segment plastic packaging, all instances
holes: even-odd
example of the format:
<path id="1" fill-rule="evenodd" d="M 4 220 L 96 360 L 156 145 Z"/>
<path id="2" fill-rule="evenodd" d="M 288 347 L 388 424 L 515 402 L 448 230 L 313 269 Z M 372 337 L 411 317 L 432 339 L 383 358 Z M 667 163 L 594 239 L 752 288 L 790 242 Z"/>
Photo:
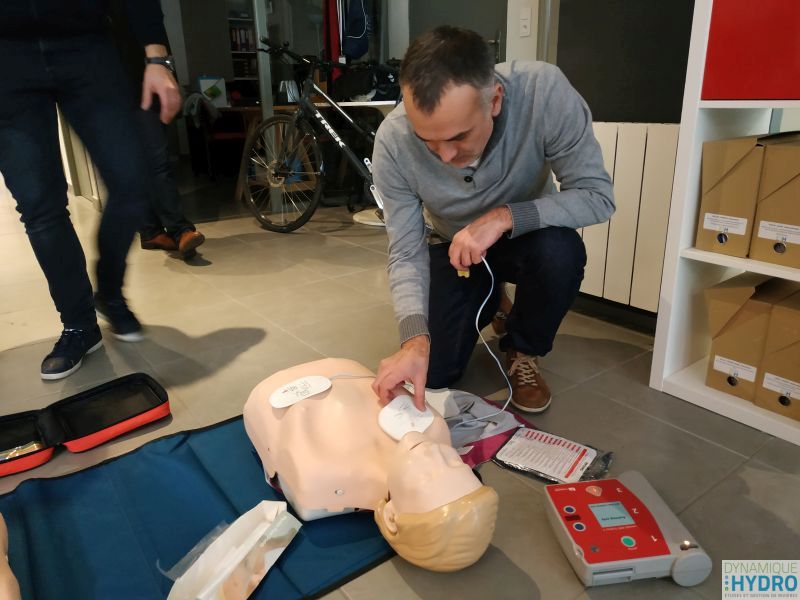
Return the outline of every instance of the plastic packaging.
<path id="1" fill-rule="evenodd" d="M 176 579 L 167 600 L 246 600 L 295 536 L 301 526 L 301 522 L 288 513 L 285 502 L 263 501 L 228 526 L 219 525 L 206 536 L 177 564 L 164 575 Z"/>

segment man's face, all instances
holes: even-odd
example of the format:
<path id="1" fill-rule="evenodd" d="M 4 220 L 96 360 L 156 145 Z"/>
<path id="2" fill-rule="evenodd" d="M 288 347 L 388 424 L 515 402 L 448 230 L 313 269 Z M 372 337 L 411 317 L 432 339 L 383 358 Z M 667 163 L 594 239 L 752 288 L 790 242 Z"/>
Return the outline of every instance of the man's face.
<path id="1" fill-rule="evenodd" d="M 429 150 L 445 163 L 457 168 L 462 168 L 472 164 L 483 152 L 493 131 L 493 118 L 500 114 L 503 88 L 500 84 L 494 84 L 492 97 L 487 104 L 484 92 L 468 84 L 456 85 L 451 84 L 445 90 L 439 104 L 431 114 L 424 113 L 415 105 L 410 89 L 404 85 L 403 94 L 407 116 L 416 135 L 425 143 Z"/>

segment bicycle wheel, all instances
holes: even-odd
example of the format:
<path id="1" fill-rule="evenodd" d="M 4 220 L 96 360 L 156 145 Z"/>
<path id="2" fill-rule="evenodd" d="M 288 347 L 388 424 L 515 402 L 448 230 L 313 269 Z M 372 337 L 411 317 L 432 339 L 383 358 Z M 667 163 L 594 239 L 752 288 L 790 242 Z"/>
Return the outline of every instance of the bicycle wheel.
<path id="1" fill-rule="evenodd" d="M 264 228 L 277 232 L 289 232 L 298 228 L 308 221 L 318 205 L 323 186 L 322 155 L 316 138 L 308 125 L 301 122 L 299 128 L 291 128 L 292 117 L 285 115 L 276 115 L 262 123 L 247 140 L 244 151 L 247 158 L 244 186 L 245 203 Z"/>

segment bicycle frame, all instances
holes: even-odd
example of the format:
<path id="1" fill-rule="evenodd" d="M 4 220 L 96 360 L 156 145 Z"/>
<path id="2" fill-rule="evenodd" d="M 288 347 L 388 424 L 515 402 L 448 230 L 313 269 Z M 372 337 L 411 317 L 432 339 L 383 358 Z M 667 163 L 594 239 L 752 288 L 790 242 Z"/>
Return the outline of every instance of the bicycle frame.
<path id="1" fill-rule="evenodd" d="M 302 94 L 299 104 L 292 121 L 293 127 L 297 128 L 299 123 L 304 120 L 312 124 L 316 124 L 329 134 L 352 166 L 367 183 L 375 201 L 379 209 L 383 210 L 383 202 L 374 184 L 371 172 L 371 163 L 369 157 L 365 157 L 362 161 L 358 157 L 324 116 L 316 105 L 311 100 L 312 94 L 317 94 L 332 108 L 345 119 L 357 133 L 374 143 L 376 133 L 370 128 L 364 129 L 329 96 L 309 77 L 304 81 Z M 282 154 L 285 154 L 286 149 L 285 145 L 292 136 L 288 134 L 283 143 Z"/>

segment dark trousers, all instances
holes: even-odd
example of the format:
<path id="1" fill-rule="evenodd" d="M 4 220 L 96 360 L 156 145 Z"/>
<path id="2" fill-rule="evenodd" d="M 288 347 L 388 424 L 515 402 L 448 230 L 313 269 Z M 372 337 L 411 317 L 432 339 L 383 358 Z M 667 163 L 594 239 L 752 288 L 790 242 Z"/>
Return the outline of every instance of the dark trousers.
<path id="1" fill-rule="evenodd" d="M 155 106 L 146 111 L 138 110 L 137 116 L 146 148 L 146 154 L 152 178 L 153 192 L 144 223 L 140 231 L 142 239 L 149 239 L 165 231 L 174 238 L 179 237 L 181 233 L 195 229 L 194 225 L 184 216 L 180 196 L 170 160 L 164 123 L 160 122 L 158 102 L 154 102 Z"/>
<path id="2" fill-rule="evenodd" d="M 103 35 L 85 35 L 50 39 L 0 39 L 0 62 L 3 74 L 3 88 L 0 94 L 0 171 L 15 200 L 35 255 L 47 279 L 52 297 L 66 328 L 86 328 L 96 324 L 91 285 L 87 272 L 85 256 L 69 217 L 65 181 L 59 147 L 56 104 L 74 129 L 91 155 L 109 191 L 98 233 L 97 288 L 107 298 L 121 295 L 127 252 L 142 218 L 150 192 L 145 159 L 135 113 L 134 95 L 113 46 Z"/>
<path id="3" fill-rule="evenodd" d="M 551 350 L 558 327 L 576 297 L 583 277 L 586 255 L 582 239 L 574 229 L 550 227 L 542 229 L 511 239 L 503 237 L 488 250 L 486 259 L 494 275 L 495 287 L 492 297 L 481 312 L 478 325 L 483 328 L 490 322 L 498 307 L 500 299 L 500 282 L 516 283 L 514 306 L 506 322 L 507 333 L 500 341 L 500 348 L 505 351 L 512 349 L 534 356 L 544 356 Z M 448 259 L 449 242 L 430 246 L 430 273 L 429 324 L 431 344 L 427 386 L 433 388 L 448 387 L 462 375 L 478 338 L 475 322 L 479 308 L 489 291 L 491 280 L 484 263 L 471 266 L 469 278 L 459 277 Z"/>

